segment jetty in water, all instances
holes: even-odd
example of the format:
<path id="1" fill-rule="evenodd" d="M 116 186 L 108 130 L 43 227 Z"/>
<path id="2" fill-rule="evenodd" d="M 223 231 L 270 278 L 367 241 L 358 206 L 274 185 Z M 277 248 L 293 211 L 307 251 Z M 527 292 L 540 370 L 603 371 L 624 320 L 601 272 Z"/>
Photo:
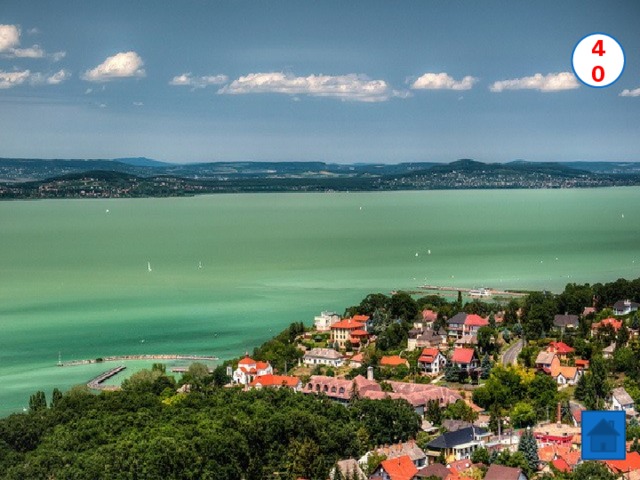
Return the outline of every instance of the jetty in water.
<path id="1" fill-rule="evenodd" d="M 452 292 L 460 292 L 476 298 L 485 298 L 494 296 L 509 297 L 523 297 L 527 295 L 527 293 L 504 290 L 497 290 L 486 288 L 476 289 L 460 287 L 429 285 L 422 285 L 417 288 L 423 291 Z"/>
<path id="2" fill-rule="evenodd" d="M 191 355 L 165 354 L 148 354 L 146 355 L 126 355 L 102 357 L 93 359 L 75 360 L 66 362 L 58 361 L 57 366 L 65 367 L 101 363 L 105 362 L 141 360 L 181 360 L 204 361 L 216 361 L 220 359 L 215 356 Z"/>
<path id="3" fill-rule="evenodd" d="M 90 389 L 99 390 L 105 390 L 112 391 L 119 390 L 121 387 L 114 385 L 104 385 L 105 381 L 121 372 L 126 369 L 126 366 L 122 365 L 102 373 L 88 382 L 87 385 Z"/>

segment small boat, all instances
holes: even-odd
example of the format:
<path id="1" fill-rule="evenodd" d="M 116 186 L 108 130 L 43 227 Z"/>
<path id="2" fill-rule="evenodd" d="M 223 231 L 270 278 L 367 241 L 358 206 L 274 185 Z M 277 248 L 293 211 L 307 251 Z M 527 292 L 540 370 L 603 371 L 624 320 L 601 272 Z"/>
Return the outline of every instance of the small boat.
<path id="1" fill-rule="evenodd" d="M 148 263 L 148 272 L 152 272 L 152 270 L 150 262 L 146 262 Z"/>

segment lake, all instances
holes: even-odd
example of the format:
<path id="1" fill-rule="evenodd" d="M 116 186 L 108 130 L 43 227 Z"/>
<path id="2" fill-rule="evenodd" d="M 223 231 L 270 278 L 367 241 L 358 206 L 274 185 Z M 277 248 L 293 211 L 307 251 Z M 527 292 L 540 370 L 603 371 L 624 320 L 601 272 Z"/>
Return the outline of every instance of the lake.
<path id="1" fill-rule="evenodd" d="M 56 368 L 60 354 L 63 361 L 123 354 L 201 354 L 229 358 L 245 353 L 296 320 L 310 324 L 320 310 L 342 311 L 369 293 L 414 288 L 423 284 L 561 291 L 567 282 L 597 282 L 640 277 L 640 188 L 610 188 L 606 189 L 445 191 L 311 194 L 243 194 L 161 199 L 60 200 L 0 202 L 0 416 L 23 408 L 34 391 L 68 387 L 84 382 L 113 364 Z M 147 364 L 133 361 L 131 371 Z"/>

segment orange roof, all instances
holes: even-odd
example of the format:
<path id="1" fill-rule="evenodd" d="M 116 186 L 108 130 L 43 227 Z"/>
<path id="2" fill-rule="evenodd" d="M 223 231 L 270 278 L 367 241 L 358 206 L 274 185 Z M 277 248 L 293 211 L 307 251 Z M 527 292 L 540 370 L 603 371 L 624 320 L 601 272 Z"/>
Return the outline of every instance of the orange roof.
<path id="1" fill-rule="evenodd" d="M 619 330 L 621 328 L 622 324 L 622 320 L 618 320 L 612 317 L 604 319 L 601 321 L 593 324 L 591 328 L 594 329 L 598 329 L 605 326 L 606 325 L 611 325 L 615 331 Z"/>
<path id="2" fill-rule="evenodd" d="M 551 365 L 550 373 L 553 378 L 557 378 L 560 373 L 567 379 L 575 379 L 577 372 L 577 367 L 561 366 L 556 363 Z"/>
<path id="3" fill-rule="evenodd" d="M 419 362 L 426 363 L 433 363 L 437 357 L 438 353 L 439 355 L 439 350 L 436 348 L 425 348 L 422 353 L 418 360 Z"/>
<path id="4" fill-rule="evenodd" d="M 551 462 L 555 468 L 561 472 L 570 472 L 571 468 L 566 461 L 562 458 L 557 458 L 559 459 L 556 459 Z"/>
<path id="5" fill-rule="evenodd" d="M 555 342 L 555 341 L 550 343 L 547 350 L 550 352 L 553 352 L 562 354 L 566 354 L 570 353 L 575 352 L 575 349 L 574 349 L 565 343 L 563 342 Z"/>
<path id="6" fill-rule="evenodd" d="M 353 320 L 360 322 L 367 322 L 370 318 L 369 316 L 365 315 L 355 315 L 351 318 L 353 318 Z"/>
<path id="7" fill-rule="evenodd" d="M 255 360 L 251 359 L 247 353 L 245 356 L 245 357 L 238 362 L 238 365 L 252 365 L 256 363 Z"/>
<path id="8" fill-rule="evenodd" d="M 354 330 L 350 332 L 351 337 L 352 336 L 363 336 L 361 337 L 369 336 L 369 333 L 363 330 Z"/>
<path id="9" fill-rule="evenodd" d="M 380 360 L 380 365 L 383 366 L 389 366 L 394 367 L 402 365 L 407 365 L 408 361 L 405 359 L 397 355 L 393 355 L 395 356 L 383 356 Z"/>
<path id="10" fill-rule="evenodd" d="M 357 362 L 361 363 L 364 359 L 364 355 L 361 353 L 359 353 L 351 357 L 350 361 L 353 362 Z"/>
<path id="11" fill-rule="evenodd" d="M 640 453 L 636 452 L 627 452 L 625 460 L 604 460 L 605 463 L 614 474 L 623 473 L 640 470 Z"/>
<path id="12" fill-rule="evenodd" d="M 250 384 L 250 386 L 255 386 L 259 385 L 264 387 L 273 386 L 279 386 L 296 387 L 301 381 L 296 377 L 267 374 L 256 377 Z"/>
<path id="13" fill-rule="evenodd" d="M 332 325 L 330 329 L 345 329 L 354 330 L 363 329 L 365 325 L 363 323 L 356 321 L 351 318 L 347 318 L 340 321 Z"/>
<path id="14" fill-rule="evenodd" d="M 588 367 L 589 365 L 589 360 L 580 359 L 576 359 L 575 361 L 575 365 L 578 367 Z"/>
<path id="15" fill-rule="evenodd" d="M 466 318 L 464 324 L 467 326 L 480 326 L 478 327 L 487 326 L 489 325 L 488 319 L 483 318 L 476 314 L 469 314 Z"/>
<path id="16" fill-rule="evenodd" d="M 423 320 L 430 322 L 437 320 L 437 314 L 434 310 L 426 309 L 422 311 L 422 316 Z"/>
<path id="17" fill-rule="evenodd" d="M 408 455 L 398 457 L 382 461 L 381 466 L 383 469 L 389 476 L 391 480 L 411 480 L 418 472 L 418 470 Z"/>
<path id="18" fill-rule="evenodd" d="M 474 350 L 467 348 L 455 348 L 451 361 L 457 363 L 463 363 L 467 364 L 471 362 L 473 358 L 474 354 Z"/>
<path id="19" fill-rule="evenodd" d="M 256 364 L 256 369 L 259 370 L 264 370 L 268 368 L 269 368 L 270 364 L 267 362 L 257 361 Z"/>

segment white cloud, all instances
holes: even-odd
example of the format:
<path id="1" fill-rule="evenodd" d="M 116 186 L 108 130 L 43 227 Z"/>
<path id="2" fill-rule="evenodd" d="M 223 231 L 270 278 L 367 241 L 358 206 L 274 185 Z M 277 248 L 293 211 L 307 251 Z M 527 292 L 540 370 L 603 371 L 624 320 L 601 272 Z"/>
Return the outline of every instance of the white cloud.
<path id="1" fill-rule="evenodd" d="M 56 52 L 52 53 L 54 54 L 50 54 L 50 58 L 51 58 L 53 62 L 57 62 L 61 60 L 66 57 L 66 52 L 64 51 L 60 51 Z"/>
<path id="2" fill-rule="evenodd" d="M 558 73 L 552 73 L 545 75 L 537 73 L 533 76 L 507 80 L 497 81 L 490 86 L 491 92 L 501 92 L 505 90 L 515 90 L 528 89 L 537 90 L 543 92 L 551 92 L 578 88 L 579 84 L 572 72 L 560 72 Z"/>
<path id="3" fill-rule="evenodd" d="M 14 87 L 22 84 L 29 79 L 31 74 L 29 70 L 24 71 L 8 72 L 0 71 L 0 89 L 6 89 Z"/>
<path id="4" fill-rule="evenodd" d="M 133 105 L 137 107 L 140 107 L 144 105 L 144 103 L 142 102 L 133 102 Z"/>
<path id="5" fill-rule="evenodd" d="M 626 89 L 624 89 L 619 95 L 619 96 L 626 97 L 636 97 L 640 96 L 640 88 L 637 88 L 632 90 Z"/>
<path id="6" fill-rule="evenodd" d="M 194 77 L 189 73 L 184 73 L 184 74 L 176 76 L 169 82 L 170 85 L 177 86 L 189 86 L 195 88 L 204 88 L 210 85 L 222 85 L 229 81 L 227 75 L 217 75 Z"/>
<path id="7" fill-rule="evenodd" d="M 45 51 L 38 45 L 33 45 L 32 47 L 23 49 L 21 48 L 17 48 L 12 50 L 12 56 L 18 58 L 43 58 L 45 55 Z"/>
<path id="8" fill-rule="evenodd" d="M 95 82 L 104 82 L 119 78 L 140 77 L 145 77 L 145 70 L 142 68 L 144 63 L 139 55 L 136 52 L 130 51 L 128 52 L 121 52 L 113 56 L 107 58 L 103 63 L 92 69 L 85 72 L 82 77 L 85 80 Z"/>
<path id="9" fill-rule="evenodd" d="M 6 52 L 11 53 L 15 47 L 19 46 L 20 42 L 20 29 L 15 25 L 6 25 L 2 24 L 0 27 L 0 52 Z"/>
<path id="10" fill-rule="evenodd" d="M 66 70 L 62 69 L 50 76 L 46 79 L 46 83 L 52 85 L 57 85 L 63 82 L 69 78 L 71 77 L 71 73 Z"/>
<path id="11" fill-rule="evenodd" d="M 292 95 L 306 94 L 311 96 L 330 97 L 353 101 L 372 102 L 386 101 L 393 96 L 401 96 L 402 94 L 391 90 L 388 84 L 382 80 L 371 80 L 366 75 L 350 74 L 340 76 L 318 75 L 311 75 L 307 77 L 296 77 L 291 74 L 286 74 L 282 72 L 270 72 L 266 73 L 251 73 L 245 76 L 241 76 L 230 84 L 218 90 L 219 94 L 277 93 Z"/>
<path id="12" fill-rule="evenodd" d="M 30 35 L 37 35 L 41 33 L 39 29 L 36 27 L 35 27 L 27 30 L 27 34 Z"/>
<path id="13" fill-rule="evenodd" d="M 411 86 L 412 89 L 429 89 L 464 90 L 470 90 L 478 80 L 477 78 L 470 76 L 466 76 L 461 80 L 457 81 L 452 77 L 443 71 L 442 73 L 426 73 L 418 78 Z"/>

